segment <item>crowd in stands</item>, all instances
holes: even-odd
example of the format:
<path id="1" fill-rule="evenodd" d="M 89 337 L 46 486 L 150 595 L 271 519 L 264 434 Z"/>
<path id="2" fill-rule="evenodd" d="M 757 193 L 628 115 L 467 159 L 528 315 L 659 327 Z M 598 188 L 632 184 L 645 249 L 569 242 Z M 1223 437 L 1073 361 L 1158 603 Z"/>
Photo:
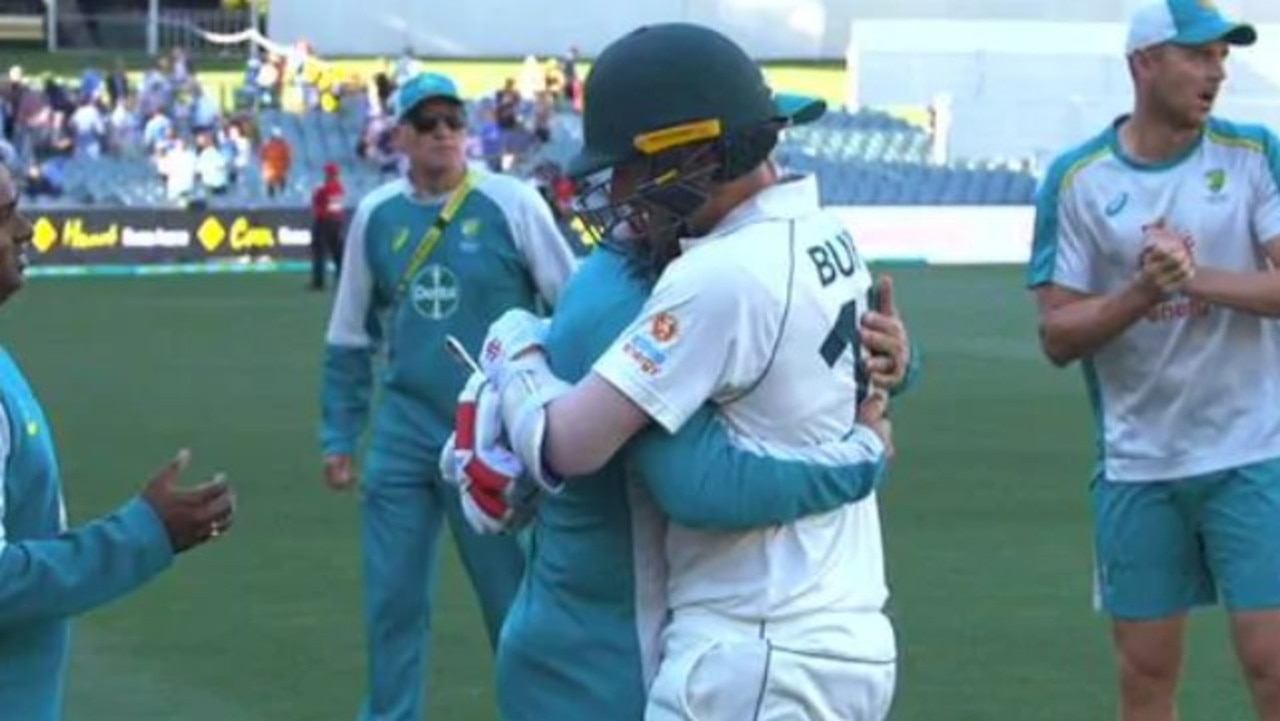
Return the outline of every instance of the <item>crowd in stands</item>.
<path id="1" fill-rule="evenodd" d="M 409 50 L 366 80 L 318 57 L 306 43 L 299 43 L 287 52 L 250 54 L 239 85 L 223 100 L 216 89 L 202 83 L 193 60 L 179 48 L 160 57 L 135 82 L 120 61 L 109 71 L 86 67 L 77 78 L 31 77 L 15 65 L 0 82 L 0 160 L 23 179 L 27 196 L 57 198 L 66 190 L 69 165 L 107 158 L 149 162 L 166 200 L 179 204 L 223 195 L 240 183 L 259 183 L 268 198 L 286 190 L 294 167 L 294 150 L 278 125 L 263 122 L 267 111 L 310 114 L 335 113 L 359 116 L 361 129 L 348 154 L 385 176 L 402 170 L 402 160 L 393 145 L 391 102 L 398 84 L 421 69 Z M 472 106 L 470 159 L 498 171 L 511 171 L 520 159 L 551 139 L 553 114 L 581 103 L 575 51 L 563 58 L 527 59 L 518 75 Z"/>
<path id="2" fill-rule="evenodd" d="M 509 77 L 490 97 L 481 99 L 472 109 L 469 158 L 497 172 L 511 172 L 519 157 L 531 155 L 540 145 L 551 141 L 553 115 L 566 110 L 581 112 L 581 84 L 577 74 L 577 50 L 572 50 L 564 59 L 551 58 L 541 63 L 533 55 L 525 58 L 518 77 Z M 357 154 L 385 172 L 398 171 L 401 164 L 392 144 L 392 115 L 390 105 L 398 85 L 420 70 L 419 63 L 407 51 L 394 61 L 391 71 L 375 75 L 368 94 L 358 100 L 363 109 L 364 123 Z"/>
<path id="3" fill-rule="evenodd" d="M 0 160 L 26 179 L 26 194 L 59 196 L 64 189 L 62 181 L 68 162 L 94 161 L 104 157 L 150 159 L 169 199 L 186 201 L 198 193 L 223 194 L 255 160 L 254 126 L 250 118 L 226 114 L 219 98 L 200 83 L 193 63 L 180 49 L 159 58 L 135 85 L 120 61 L 109 73 L 87 67 L 74 85 L 49 75 L 38 81 L 28 78 L 21 67 L 13 66 L 0 90 L 0 111 L 4 132 L 0 144 Z"/>
<path id="4" fill-rule="evenodd" d="M 34 198 L 65 196 L 70 203 L 143 205 L 254 204 L 304 208 L 326 165 L 339 165 L 353 202 L 377 184 L 404 171 L 404 161 L 394 147 L 394 99 L 397 86 L 425 67 L 407 50 L 364 78 L 345 65 L 328 62 L 302 42 L 249 53 L 238 82 L 204 83 L 191 58 L 178 49 L 163 56 L 141 75 L 129 75 L 119 62 L 108 73 L 89 67 L 77 79 L 31 78 L 15 65 L 0 82 L 0 159 L 24 179 L 25 193 Z M 817 174 L 825 202 L 836 204 L 1026 204 L 1036 183 L 1029 167 L 991 167 L 949 159 L 945 141 L 949 116 L 932 108 L 927 127 L 869 109 L 830 112 L 820 123 L 789 131 L 777 154 L 789 169 Z M 576 50 L 557 58 L 528 58 L 500 86 L 468 103 L 470 162 L 527 178 L 542 192 L 557 215 L 567 221 L 574 186 L 563 175 L 559 164 L 579 143 L 582 87 Z M 104 175 L 120 182 L 102 183 Z"/>

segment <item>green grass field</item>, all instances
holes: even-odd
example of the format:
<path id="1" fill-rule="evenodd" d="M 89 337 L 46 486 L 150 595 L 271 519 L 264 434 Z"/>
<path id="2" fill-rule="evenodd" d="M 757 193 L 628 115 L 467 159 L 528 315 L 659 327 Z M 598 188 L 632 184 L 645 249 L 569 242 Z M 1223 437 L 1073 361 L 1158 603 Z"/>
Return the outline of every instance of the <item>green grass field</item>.
<path id="1" fill-rule="evenodd" d="M 79 521 L 113 509 L 182 444 L 194 448 L 196 476 L 224 468 L 239 486 L 242 514 L 234 534 L 181 560 L 177 568 L 140 593 L 82 619 L 77 626 L 69 696 L 68 721 L 326 721 L 352 719 L 363 685 L 355 498 L 330 494 L 320 485 L 315 437 L 319 353 L 329 299 L 304 292 L 301 275 L 184 278 L 37 280 L 0 315 L 4 338 L 42 393 L 60 442 L 71 513 Z M 1015 268 L 897 270 L 904 312 L 926 354 L 926 376 L 895 412 L 900 458 L 883 502 L 895 618 L 900 632 L 903 659 L 895 721 L 1073 721 L 1110 718 L 1113 695 L 1106 626 L 1091 612 L 1086 484 L 1092 435 L 1077 373 L 1053 371 L 1035 349 L 1033 320 Z M 489 654 L 474 603 L 450 549 L 438 604 L 430 708 L 433 721 L 492 720 Z M 1195 622 L 1183 718 L 1231 721 L 1252 718 L 1231 661 L 1220 612 L 1206 612 Z"/>

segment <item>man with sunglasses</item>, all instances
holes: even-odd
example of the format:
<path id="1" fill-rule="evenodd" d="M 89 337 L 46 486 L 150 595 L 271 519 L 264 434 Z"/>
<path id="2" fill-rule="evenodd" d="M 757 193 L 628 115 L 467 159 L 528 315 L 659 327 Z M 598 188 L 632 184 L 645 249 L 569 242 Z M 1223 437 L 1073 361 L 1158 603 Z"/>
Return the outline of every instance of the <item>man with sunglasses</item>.
<path id="1" fill-rule="evenodd" d="M 397 148 L 408 158 L 408 174 L 373 191 L 360 202 L 348 231 L 339 283 L 328 332 L 324 367 L 322 441 L 326 479 L 331 489 L 346 490 L 357 484 L 352 458 L 369 415 L 375 353 L 381 350 L 384 362 L 360 484 L 369 690 L 360 715 L 361 721 L 419 721 L 423 716 L 422 684 L 426 671 L 426 645 L 441 523 L 447 517 L 493 643 L 523 572 L 523 556 L 513 537 L 477 535 L 463 519 L 456 489 L 439 482 L 438 457 L 453 426 L 454 406 L 467 375 L 445 353 L 445 337 L 452 334 L 470 348 L 478 348 L 489 324 L 511 305 L 531 310 L 554 303 L 576 264 L 573 253 L 536 189 L 514 178 L 469 170 L 465 158 L 466 110 L 451 79 L 431 72 L 414 77 L 400 88 L 395 99 Z"/>

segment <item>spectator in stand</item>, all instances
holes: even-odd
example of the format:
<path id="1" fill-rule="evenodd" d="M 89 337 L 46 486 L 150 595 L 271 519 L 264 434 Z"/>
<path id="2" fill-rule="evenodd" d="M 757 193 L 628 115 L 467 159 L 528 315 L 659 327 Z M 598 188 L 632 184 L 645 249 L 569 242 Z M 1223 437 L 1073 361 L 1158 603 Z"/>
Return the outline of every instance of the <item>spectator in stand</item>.
<path id="1" fill-rule="evenodd" d="M 478 130 L 477 139 L 480 145 L 480 152 L 487 168 L 493 172 L 500 172 L 502 167 L 503 144 L 502 139 L 502 131 L 497 122 L 494 109 L 486 109 Z"/>
<path id="2" fill-rule="evenodd" d="M 182 92 L 177 95 L 169 110 L 169 114 L 179 132 L 189 137 L 192 132 L 192 112 L 193 108 L 192 99 L 188 93 Z"/>
<path id="3" fill-rule="evenodd" d="M 345 216 L 345 191 L 339 176 L 339 167 L 332 162 L 325 165 L 325 180 L 312 194 L 313 224 L 311 238 L 312 270 L 311 290 L 320 291 L 324 289 L 325 268 L 328 260 L 332 260 L 335 270 L 335 285 L 341 270 L 341 260 L 343 252 L 343 235 Z"/>
<path id="4" fill-rule="evenodd" d="M 112 108 L 118 107 L 130 94 L 130 87 L 125 64 L 123 58 L 117 56 L 113 71 L 107 79 L 107 85 L 106 89 L 109 103 Z"/>
<path id="5" fill-rule="evenodd" d="M 172 121 L 161 108 L 155 108 L 144 126 L 142 138 L 145 151 L 149 154 L 153 154 L 162 150 L 163 145 L 172 135 L 174 131 L 174 126 Z"/>
<path id="6" fill-rule="evenodd" d="M 293 81 L 293 86 L 302 110 L 307 112 L 319 108 L 320 96 L 318 85 L 318 61 L 313 52 L 310 44 L 304 40 L 299 40 L 290 49 L 287 56 L 286 73 Z"/>
<path id="7" fill-rule="evenodd" d="M 238 122 L 232 122 L 227 126 L 222 151 L 228 162 L 229 181 L 236 184 L 247 172 L 253 155 L 252 145 Z"/>
<path id="8" fill-rule="evenodd" d="M 369 119 L 357 148 L 357 155 L 376 167 L 383 176 L 399 173 L 402 155 L 394 145 L 394 122 L 386 116 L 376 115 Z"/>
<path id="9" fill-rule="evenodd" d="M 575 47 L 571 47 L 563 62 L 562 68 L 564 97 L 573 105 L 578 106 L 581 91 L 577 70 L 577 64 L 579 57 L 579 50 Z"/>
<path id="10" fill-rule="evenodd" d="M 280 127 L 272 127 L 271 136 L 261 149 L 261 173 L 265 184 L 268 197 L 275 197 L 285 189 L 290 172 L 292 159 L 290 147 L 284 137 Z"/>
<path id="11" fill-rule="evenodd" d="M 194 84 L 195 69 L 184 49 L 180 47 L 174 47 L 171 52 L 170 78 L 175 91 L 180 91 L 188 88 L 190 84 Z"/>
<path id="12" fill-rule="evenodd" d="M 133 95 L 126 95 L 116 103 L 108 119 L 109 153 L 120 156 L 133 156 L 141 145 L 141 129 L 136 111 L 137 97 Z"/>
<path id="13" fill-rule="evenodd" d="M 537 93 L 534 108 L 534 134 L 540 143 L 546 143 L 550 141 L 551 135 L 551 127 L 553 112 L 553 102 L 551 94 L 544 90 Z"/>
<path id="14" fill-rule="evenodd" d="M 16 120 L 18 116 L 18 108 L 21 101 L 21 97 L 26 88 L 22 67 L 15 65 L 9 68 L 3 96 L 3 136 L 12 140 L 15 135 Z"/>
<path id="15" fill-rule="evenodd" d="M 396 85 L 386 73 L 379 72 L 374 76 L 371 101 L 370 117 L 377 116 L 386 116 L 391 114 L 390 106 L 392 97 L 395 91 Z"/>
<path id="16" fill-rule="evenodd" d="M 163 56 L 158 58 L 155 67 L 148 70 L 143 79 L 142 86 L 143 104 L 148 112 L 154 109 L 166 110 L 172 105 L 175 95 L 175 89 L 170 73 L 169 59 Z"/>
<path id="17" fill-rule="evenodd" d="M 285 72 L 285 61 L 282 55 L 272 54 L 268 58 L 267 62 L 263 63 L 259 69 L 256 82 L 268 105 L 275 107 L 280 107 L 281 97 Z"/>
<path id="18" fill-rule="evenodd" d="M 26 172 L 26 181 L 24 185 L 24 194 L 32 198 L 46 196 L 55 198 L 62 195 L 64 188 L 64 167 L 66 160 L 61 156 L 55 155 L 40 163 L 31 163 Z"/>
<path id="19" fill-rule="evenodd" d="M 77 105 L 87 102 L 96 102 L 105 91 L 105 79 L 101 71 L 93 67 L 87 67 L 81 73 L 75 96 L 75 101 Z"/>
<path id="20" fill-rule="evenodd" d="M 55 111 L 52 105 L 43 104 L 30 120 L 31 140 L 32 138 L 31 154 L 27 156 L 28 160 L 44 156 L 49 153 L 70 154 L 74 152 L 74 143 L 68 132 L 68 125 L 63 114 Z M 31 93 L 27 97 L 39 97 L 39 93 Z"/>
<path id="21" fill-rule="evenodd" d="M 229 167 L 228 159 L 217 146 L 211 133 L 202 133 L 197 136 L 198 155 L 196 161 L 196 170 L 202 187 L 210 194 L 216 196 L 226 195 L 229 185 Z"/>
<path id="22" fill-rule="evenodd" d="M 47 76 L 44 81 L 44 93 L 47 103 L 54 115 L 52 126 L 56 128 L 62 125 L 66 118 L 70 116 L 76 109 L 76 105 L 72 100 L 65 88 L 60 82 L 51 76 Z"/>
<path id="23" fill-rule="evenodd" d="M 191 126 L 194 133 L 214 132 L 218 128 L 221 117 L 221 111 L 217 99 L 198 84 L 193 84 L 193 95 L 191 111 Z"/>
<path id="24" fill-rule="evenodd" d="M 528 55 L 524 58 L 519 75 L 518 92 L 521 98 L 534 99 L 540 91 L 545 90 L 546 82 L 545 72 L 535 55 Z"/>
<path id="25" fill-rule="evenodd" d="M 514 78 L 509 77 L 505 81 L 503 88 L 496 93 L 495 100 L 495 114 L 498 125 L 503 131 L 514 130 L 518 125 L 521 98 Z"/>
<path id="26" fill-rule="evenodd" d="M 393 65 L 392 72 L 392 79 L 397 87 L 401 85 L 419 73 L 418 64 L 414 56 L 412 47 L 406 46 L 403 50 L 401 55 L 397 58 Z"/>
<path id="27" fill-rule="evenodd" d="M 101 156 L 102 144 L 107 134 L 107 129 L 105 121 L 96 103 L 92 99 L 84 98 L 81 103 L 70 116 L 68 123 L 71 136 L 73 140 L 76 156 L 95 160 Z"/>
<path id="28" fill-rule="evenodd" d="M 169 200 L 177 202 L 185 202 L 191 198 L 195 187 L 197 175 L 197 157 L 182 137 L 175 135 L 170 142 L 168 149 L 161 157 L 159 163 L 160 171 L 166 182 L 166 194 Z"/>
<path id="29" fill-rule="evenodd" d="M 498 165 L 500 171 L 509 170 L 513 165 L 521 131 L 519 114 L 521 102 L 521 97 L 514 78 L 507 78 L 503 87 L 498 91 L 495 101 L 495 115 L 501 138 L 501 149 Z"/>
<path id="30" fill-rule="evenodd" d="M 12 142 L 20 158 L 30 162 L 35 156 L 35 151 L 39 138 L 41 117 L 47 105 L 46 101 L 40 93 L 28 85 L 21 67 L 15 65 L 9 69 L 9 88 L 5 98 L 5 133 Z"/>
<path id="31" fill-rule="evenodd" d="M 558 105 L 564 94 L 564 78 L 560 58 L 548 57 L 543 65 L 545 91 L 550 94 L 553 106 Z"/>

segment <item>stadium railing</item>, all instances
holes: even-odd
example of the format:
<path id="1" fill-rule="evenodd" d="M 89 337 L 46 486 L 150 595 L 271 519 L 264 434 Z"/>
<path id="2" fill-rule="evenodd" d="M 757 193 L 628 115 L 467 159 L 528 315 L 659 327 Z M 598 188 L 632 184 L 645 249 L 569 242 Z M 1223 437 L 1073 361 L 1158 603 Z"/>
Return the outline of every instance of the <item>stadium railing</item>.
<path id="1" fill-rule="evenodd" d="M 0 14 L 0 42 L 37 43 L 43 43 L 46 38 L 46 28 L 45 19 L 42 15 L 34 14 Z"/>

